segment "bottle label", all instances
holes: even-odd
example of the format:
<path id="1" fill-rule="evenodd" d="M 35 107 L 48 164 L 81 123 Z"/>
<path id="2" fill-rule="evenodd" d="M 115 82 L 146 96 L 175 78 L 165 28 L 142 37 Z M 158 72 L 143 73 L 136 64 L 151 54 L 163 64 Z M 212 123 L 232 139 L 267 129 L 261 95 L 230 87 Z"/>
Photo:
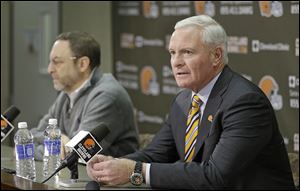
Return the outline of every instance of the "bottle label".
<path id="1" fill-rule="evenodd" d="M 30 144 L 24 144 L 24 145 L 22 144 L 16 145 L 16 158 L 20 160 L 21 159 L 29 159 L 34 158 L 34 144 L 32 143 L 28 143 Z"/>
<path id="2" fill-rule="evenodd" d="M 54 155 L 58 155 L 60 154 L 61 144 L 61 140 L 59 139 L 56 139 L 52 140 L 44 140 L 44 154 L 45 156 Z"/>

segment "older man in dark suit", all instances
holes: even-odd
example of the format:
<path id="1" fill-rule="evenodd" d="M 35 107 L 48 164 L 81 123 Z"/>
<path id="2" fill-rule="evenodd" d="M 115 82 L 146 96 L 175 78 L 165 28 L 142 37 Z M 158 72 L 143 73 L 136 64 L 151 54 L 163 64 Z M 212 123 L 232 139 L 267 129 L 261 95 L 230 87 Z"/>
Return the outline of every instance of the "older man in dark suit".
<path id="1" fill-rule="evenodd" d="M 202 15 L 185 19 L 177 23 L 174 32 L 171 37 L 169 47 L 173 72 L 178 86 L 185 89 L 177 94 L 172 104 L 168 118 L 161 130 L 157 134 L 153 140 L 145 149 L 126 156 L 121 159 L 115 159 L 102 155 L 97 155 L 87 166 L 88 175 L 93 179 L 109 185 L 123 184 L 130 181 L 135 185 L 140 185 L 143 179 L 154 188 L 189 189 L 294 189 L 292 175 L 287 153 L 282 136 L 279 131 L 273 108 L 268 99 L 258 87 L 230 69 L 228 65 L 226 34 L 222 26 L 208 16 Z"/>

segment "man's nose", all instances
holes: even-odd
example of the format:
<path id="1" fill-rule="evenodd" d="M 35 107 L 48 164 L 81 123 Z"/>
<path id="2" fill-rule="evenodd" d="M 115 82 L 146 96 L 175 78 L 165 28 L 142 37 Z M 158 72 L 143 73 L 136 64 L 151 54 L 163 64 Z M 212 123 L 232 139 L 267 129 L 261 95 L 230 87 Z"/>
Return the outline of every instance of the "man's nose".
<path id="1" fill-rule="evenodd" d="M 173 55 L 171 58 L 171 65 L 174 67 L 179 67 L 183 65 L 184 63 L 184 61 L 180 55 Z"/>
<path id="2" fill-rule="evenodd" d="M 50 74 L 54 72 L 54 67 L 52 63 L 53 62 L 49 62 L 47 70 L 48 73 Z"/>

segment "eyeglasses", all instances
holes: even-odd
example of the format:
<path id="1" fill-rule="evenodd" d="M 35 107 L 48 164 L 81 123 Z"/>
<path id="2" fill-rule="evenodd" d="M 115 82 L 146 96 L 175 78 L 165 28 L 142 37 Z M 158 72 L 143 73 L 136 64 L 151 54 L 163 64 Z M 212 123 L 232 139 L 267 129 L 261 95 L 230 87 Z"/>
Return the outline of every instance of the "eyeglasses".
<path id="1" fill-rule="evenodd" d="M 52 65 L 57 66 L 65 62 L 65 58 L 59 57 L 54 57 L 52 60 L 51 59 L 49 64 L 54 64 Z M 72 57 L 68 57 L 67 59 L 74 60 L 79 59 L 75 56 L 70 56 Z"/>

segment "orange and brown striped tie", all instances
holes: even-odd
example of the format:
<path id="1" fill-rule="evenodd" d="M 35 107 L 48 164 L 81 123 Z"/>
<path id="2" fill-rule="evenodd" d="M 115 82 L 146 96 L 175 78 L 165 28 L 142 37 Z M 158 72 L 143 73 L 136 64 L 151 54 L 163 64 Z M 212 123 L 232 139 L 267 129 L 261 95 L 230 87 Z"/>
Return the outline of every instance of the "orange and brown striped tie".
<path id="1" fill-rule="evenodd" d="M 190 109 L 187 121 L 187 126 L 185 140 L 185 159 L 184 157 L 185 162 L 189 162 L 192 161 L 194 155 L 195 149 L 195 144 L 197 140 L 198 130 L 199 123 L 200 119 L 200 106 L 202 103 L 202 102 L 199 97 L 195 94 L 193 97 L 191 110 Z"/>

